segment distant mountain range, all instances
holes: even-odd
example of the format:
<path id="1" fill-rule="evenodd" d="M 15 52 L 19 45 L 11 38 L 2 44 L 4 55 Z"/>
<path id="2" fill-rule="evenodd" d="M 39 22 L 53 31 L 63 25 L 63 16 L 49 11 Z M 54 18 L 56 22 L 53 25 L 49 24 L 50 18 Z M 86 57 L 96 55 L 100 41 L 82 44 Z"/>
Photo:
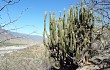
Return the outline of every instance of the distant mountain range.
<path id="1" fill-rule="evenodd" d="M 23 33 L 11 32 L 11 31 L 0 28 L 0 42 L 4 43 L 8 43 L 19 44 L 37 44 L 42 43 L 42 36 L 35 35 L 21 34 Z"/>

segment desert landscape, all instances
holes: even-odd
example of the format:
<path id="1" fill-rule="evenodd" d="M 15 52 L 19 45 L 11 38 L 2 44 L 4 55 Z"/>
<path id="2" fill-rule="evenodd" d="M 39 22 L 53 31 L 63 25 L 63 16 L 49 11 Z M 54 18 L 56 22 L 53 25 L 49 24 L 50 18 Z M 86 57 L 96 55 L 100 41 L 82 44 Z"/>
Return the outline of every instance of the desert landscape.
<path id="1" fill-rule="evenodd" d="M 61 0 L 57 1 L 57 0 L 50 1 L 44 0 L 35 0 L 31 1 L 21 0 L 0 0 L 0 70 L 110 70 L 110 1 L 108 0 L 74 0 L 76 1 L 68 0 L 63 1 Z"/>

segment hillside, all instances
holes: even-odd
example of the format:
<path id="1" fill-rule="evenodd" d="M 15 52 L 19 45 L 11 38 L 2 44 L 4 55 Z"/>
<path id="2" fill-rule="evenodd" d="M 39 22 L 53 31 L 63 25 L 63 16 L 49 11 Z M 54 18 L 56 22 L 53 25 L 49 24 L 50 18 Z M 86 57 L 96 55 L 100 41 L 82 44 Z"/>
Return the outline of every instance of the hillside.
<path id="1" fill-rule="evenodd" d="M 13 32 L 0 28 L 0 42 L 4 43 L 8 43 L 9 45 L 9 43 L 14 44 L 37 44 L 42 43 L 42 37 L 37 35 L 29 35 L 15 32 Z"/>

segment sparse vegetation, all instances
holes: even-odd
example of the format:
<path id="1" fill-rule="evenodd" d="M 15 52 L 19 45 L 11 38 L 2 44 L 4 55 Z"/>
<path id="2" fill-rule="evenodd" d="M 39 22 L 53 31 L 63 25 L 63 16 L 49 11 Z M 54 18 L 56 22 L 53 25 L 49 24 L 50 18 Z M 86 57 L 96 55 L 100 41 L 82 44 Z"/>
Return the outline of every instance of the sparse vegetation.
<path id="1" fill-rule="evenodd" d="M 16 46 L 25 45 L 27 44 L 19 44 L 7 43 L 0 43 L 0 47 L 4 47 L 5 45 L 5 47 L 10 46 Z"/>
<path id="2" fill-rule="evenodd" d="M 46 52 L 46 49 L 44 47 L 40 47 L 34 46 L 32 47 L 31 47 L 24 49 L 20 51 L 9 53 L 4 54 L 4 56 L 0 56 L 0 70 L 48 70 L 50 66 L 50 65 L 47 55 L 49 54 L 44 52 Z"/>

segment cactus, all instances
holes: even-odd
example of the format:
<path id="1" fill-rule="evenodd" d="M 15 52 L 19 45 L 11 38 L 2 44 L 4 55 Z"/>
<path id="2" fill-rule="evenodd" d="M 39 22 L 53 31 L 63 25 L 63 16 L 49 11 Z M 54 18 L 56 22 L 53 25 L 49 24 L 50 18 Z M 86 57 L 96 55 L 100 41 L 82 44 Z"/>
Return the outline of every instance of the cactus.
<path id="1" fill-rule="evenodd" d="M 82 5 L 82 6 L 78 11 L 78 6 L 77 4 L 75 8 L 71 7 L 70 8 L 67 14 L 66 15 L 66 11 L 64 8 L 64 13 L 63 17 L 60 11 L 60 15 L 59 19 L 55 18 L 55 13 L 50 13 L 50 23 L 49 27 L 50 33 L 49 35 L 46 34 L 48 39 L 47 43 L 45 40 L 46 26 L 46 15 L 45 13 L 44 20 L 44 30 L 43 37 L 44 35 L 43 42 L 44 40 L 44 45 L 48 47 L 51 52 L 51 58 L 52 56 L 57 63 L 60 63 L 56 65 L 56 69 L 57 67 L 59 68 L 67 66 L 70 66 L 74 64 L 79 64 L 79 61 L 80 63 L 82 59 L 81 58 L 85 56 L 86 58 L 85 54 L 88 53 L 90 55 L 92 45 L 91 47 L 91 45 L 93 41 L 93 35 L 94 21 L 94 17 L 93 13 L 91 13 L 89 9 L 84 5 Z M 89 56 L 88 56 L 89 59 L 91 57 Z"/>

